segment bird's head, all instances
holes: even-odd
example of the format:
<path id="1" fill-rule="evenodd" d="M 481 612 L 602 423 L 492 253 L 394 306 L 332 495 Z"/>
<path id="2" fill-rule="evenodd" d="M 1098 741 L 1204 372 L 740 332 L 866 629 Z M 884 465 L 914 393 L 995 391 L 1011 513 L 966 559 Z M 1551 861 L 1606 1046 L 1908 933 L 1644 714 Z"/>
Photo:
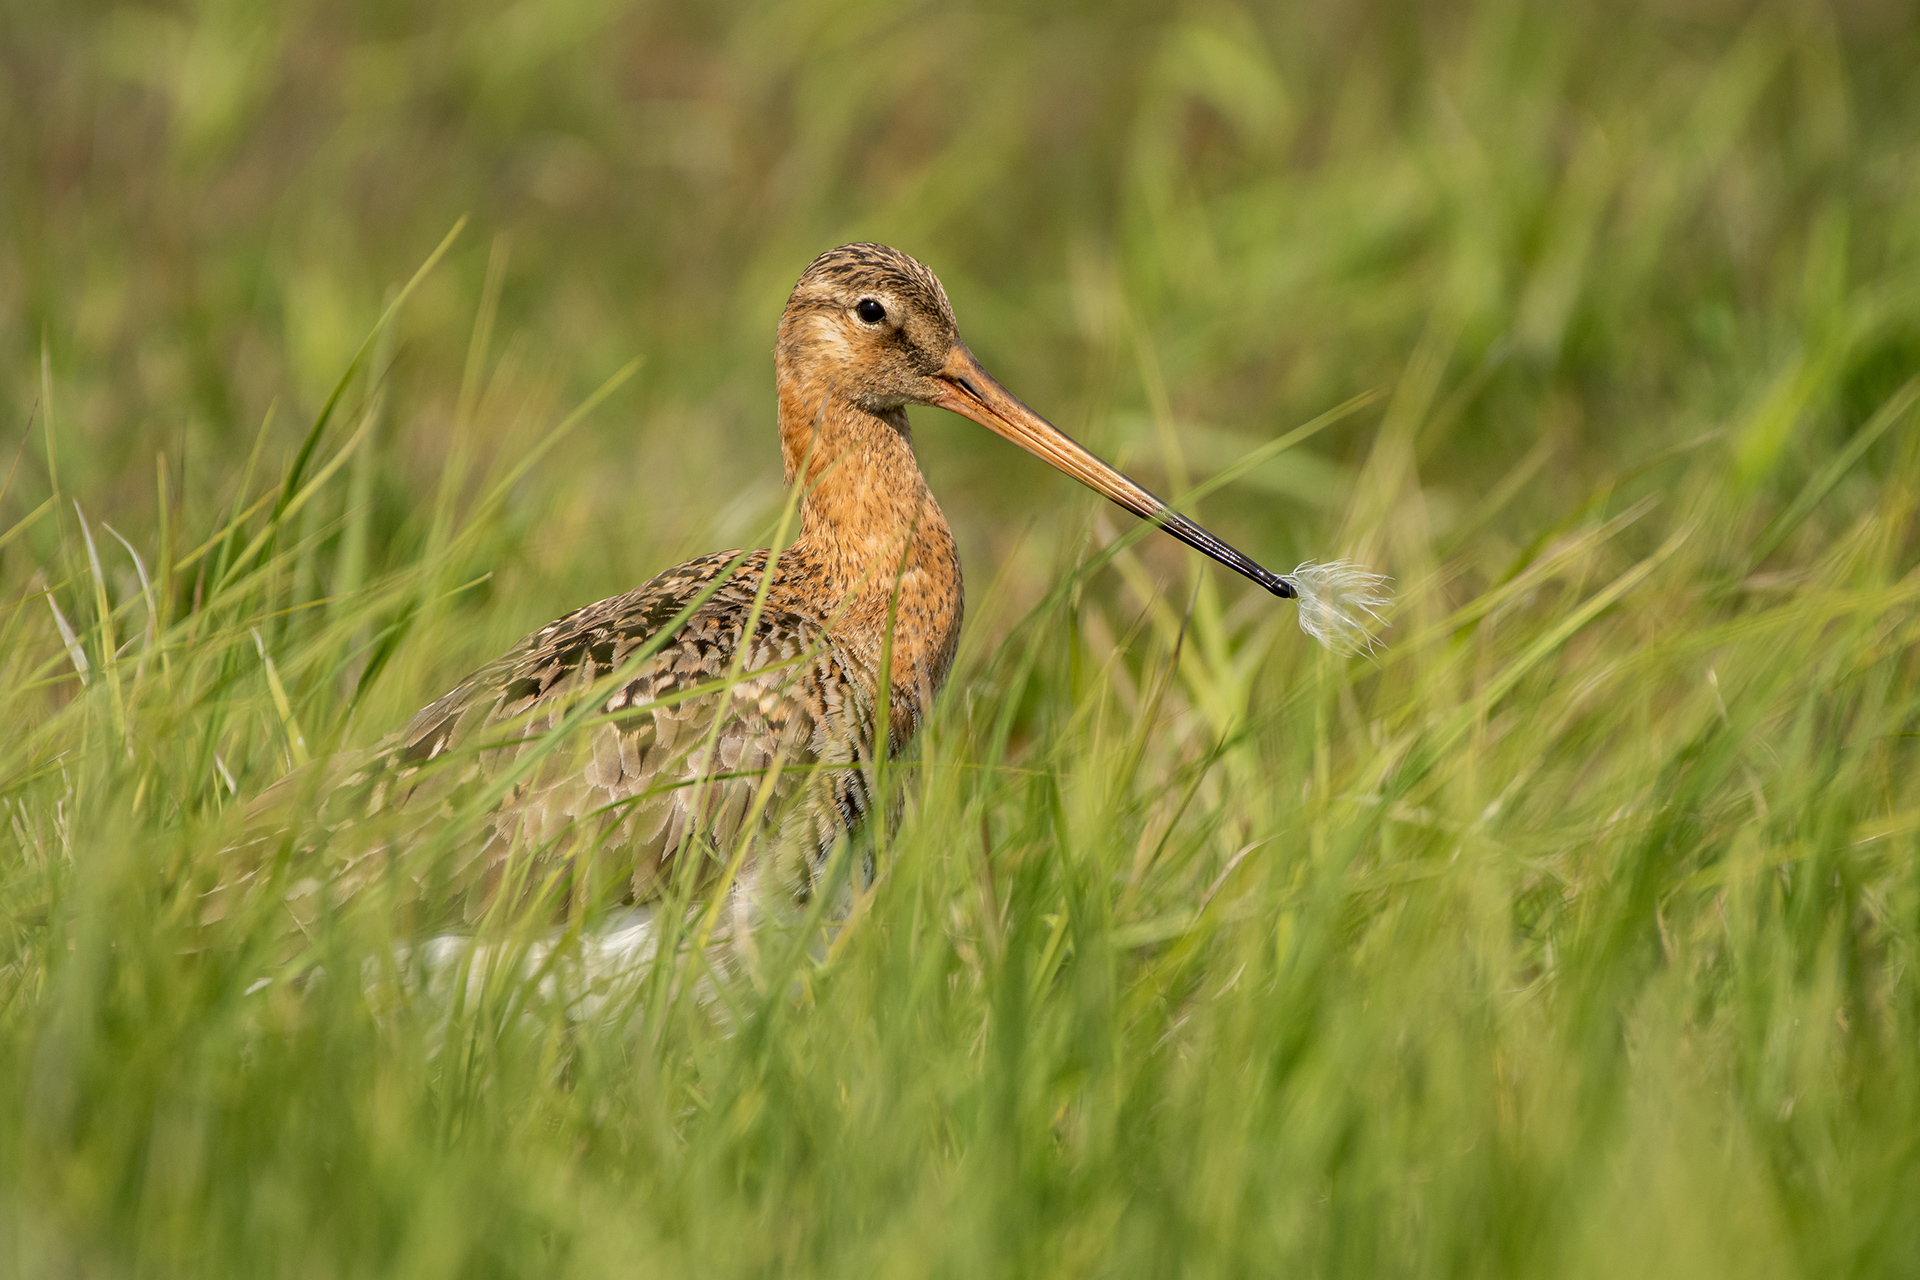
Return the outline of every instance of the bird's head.
<path id="1" fill-rule="evenodd" d="M 780 324 L 778 349 L 783 375 L 803 380 L 812 394 L 833 395 L 875 415 L 890 416 L 905 403 L 935 404 L 946 388 L 940 377 L 958 349 L 964 351 L 944 289 L 931 271 L 908 255 L 886 246 L 858 242 L 834 249 L 818 257 L 801 276 L 789 299 Z"/>

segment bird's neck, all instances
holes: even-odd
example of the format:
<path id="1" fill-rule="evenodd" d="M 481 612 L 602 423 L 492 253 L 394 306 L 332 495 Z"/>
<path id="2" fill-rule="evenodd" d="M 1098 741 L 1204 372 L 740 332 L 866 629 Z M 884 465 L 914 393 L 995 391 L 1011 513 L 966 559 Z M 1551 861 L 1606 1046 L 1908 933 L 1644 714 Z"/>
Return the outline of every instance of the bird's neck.
<path id="1" fill-rule="evenodd" d="M 960 566 L 952 534 L 917 465 L 904 408 L 877 415 L 833 395 L 816 395 L 790 379 L 780 379 L 780 420 L 785 473 L 790 486 L 804 471 L 799 536 L 781 558 L 801 571 L 801 582 L 842 642 L 862 651 L 877 668 L 892 618 L 891 661 L 895 697 L 911 699 L 912 706 L 898 708 L 917 716 L 948 673 L 963 611 Z"/>

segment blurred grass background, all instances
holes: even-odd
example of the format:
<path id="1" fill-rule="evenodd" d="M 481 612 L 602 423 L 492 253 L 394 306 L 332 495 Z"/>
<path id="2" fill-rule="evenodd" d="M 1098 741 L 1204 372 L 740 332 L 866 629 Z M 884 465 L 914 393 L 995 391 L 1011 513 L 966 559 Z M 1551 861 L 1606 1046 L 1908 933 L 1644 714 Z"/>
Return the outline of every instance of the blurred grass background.
<path id="1" fill-rule="evenodd" d="M 1900 3 L 966 5 L 522 3 L 0 4 L 0 388 L 14 440 L 0 513 L 6 823 L 0 838 L 0 1264 L 19 1274 L 1675 1274 L 1911 1274 L 1920 1269 L 1920 816 L 1915 495 L 1920 486 L 1920 21 Z M 1163 492 L 1180 492 L 1359 392 L 1379 399 L 1205 497 L 1208 525 L 1271 565 L 1351 553 L 1395 574 L 1405 598 L 1380 661 L 1332 662 L 1291 629 L 1291 612 L 1157 538 L 1116 547 L 1117 515 L 965 422 L 918 410 L 916 444 L 969 567 L 969 636 L 947 698 L 925 734 L 879 890 L 835 945 L 712 1011 L 661 1000 L 589 1020 L 548 991 L 509 982 L 473 1008 L 374 1000 L 351 982 L 289 984 L 273 920 L 198 921 L 235 806 L 303 755 L 370 741 L 531 627 L 693 554 L 760 538 L 781 503 L 769 350 L 783 296 L 814 253 L 856 237 L 893 242 L 935 267 L 981 360 L 1036 409 Z M 330 973 L 357 972 L 394 928 L 369 906 L 312 941 Z M 462 232 L 354 365 L 381 312 L 463 216 Z"/>

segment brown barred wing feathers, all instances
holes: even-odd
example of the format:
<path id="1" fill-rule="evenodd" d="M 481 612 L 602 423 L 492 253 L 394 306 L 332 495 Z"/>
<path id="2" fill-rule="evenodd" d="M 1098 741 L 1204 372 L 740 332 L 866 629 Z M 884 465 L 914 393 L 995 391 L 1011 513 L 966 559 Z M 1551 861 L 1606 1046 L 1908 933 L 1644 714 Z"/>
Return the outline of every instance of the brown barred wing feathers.
<path id="1" fill-rule="evenodd" d="M 697 888 L 708 882 L 742 841 L 772 842 L 778 858 L 753 870 L 802 893 L 834 840 L 865 807 L 859 763 L 867 754 L 872 698 L 820 620 L 766 603 L 754 608 L 765 552 L 746 555 L 731 580 L 713 581 L 737 552 L 692 561 L 627 595 L 600 602 L 547 626 L 422 712 L 383 748 L 364 779 L 368 817 L 431 816 L 440 827 L 413 851 L 424 865 L 417 877 L 452 877 L 455 883 L 432 886 L 436 898 L 452 888 L 470 918 L 497 903 L 547 898 L 583 906 L 613 898 L 646 902 L 677 872 Z M 378 848 L 358 851 L 344 878 L 350 883 L 384 865 Z"/>

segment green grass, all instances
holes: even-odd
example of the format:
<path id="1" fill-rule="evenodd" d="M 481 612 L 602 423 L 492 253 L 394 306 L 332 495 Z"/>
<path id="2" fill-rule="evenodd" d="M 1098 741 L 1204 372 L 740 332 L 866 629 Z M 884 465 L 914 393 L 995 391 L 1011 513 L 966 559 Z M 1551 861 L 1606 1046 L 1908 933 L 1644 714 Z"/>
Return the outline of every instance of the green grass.
<path id="1" fill-rule="evenodd" d="M 1920 1272 L 1920 413 L 1920 27 L 1903 5 L 1068 6 L 437 4 L 86 6 L 0 0 L 0 382 L 16 443 L 0 510 L 0 1269 L 24 1275 L 1893 1275 Z M 832 945 L 702 1003 L 659 995 L 586 1020 L 526 980 L 456 1005 L 347 981 L 406 928 L 371 897 L 328 916 L 296 960 L 335 977 L 291 982 L 285 924 L 266 906 L 201 923 L 240 805 L 302 757 L 369 742 L 531 627 L 697 552 L 748 543 L 780 512 L 769 346 L 784 290 L 819 249 L 860 236 L 897 242 L 942 273 L 972 348 L 1018 395 L 1157 489 L 1183 492 L 1357 393 L 1376 401 L 1206 495 L 1201 518 L 1270 565 L 1349 554 L 1392 572 L 1403 597 L 1378 660 L 1334 660 L 1294 631 L 1292 611 L 1156 535 L 1116 547 L 1125 518 L 965 422 L 917 410 L 917 444 L 972 574 L 964 650 L 878 844 L 882 877 Z M 374 323 L 462 216 L 466 225 L 382 329 Z"/>

